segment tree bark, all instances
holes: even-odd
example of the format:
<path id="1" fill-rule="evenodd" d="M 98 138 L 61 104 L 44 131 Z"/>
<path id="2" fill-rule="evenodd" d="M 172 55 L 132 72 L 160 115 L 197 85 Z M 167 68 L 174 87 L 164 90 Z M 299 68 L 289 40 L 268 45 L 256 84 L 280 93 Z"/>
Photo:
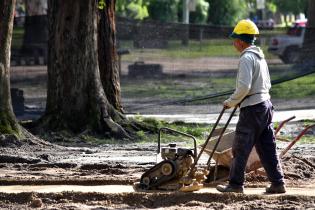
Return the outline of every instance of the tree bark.
<path id="1" fill-rule="evenodd" d="M 11 41 L 12 37 L 13 23 L 15 4 L 15 0 L 1 0 L 0 3 L 0 64 L 0 134 L 13 134 L 20 138 L 22 134 L 20 127 L 17 122 L 16 118 L 13 112 L 11 99 L 10 92 L 10 57 Z"/>
<path id="2" fill-rule="evenodd" d="M 308 7 L 308 21 L 305 33 L 303 45 L 300 57 L 300 63 L 303 63 L 304 65 L 311 66 L 315 66 L 315 60 L 314 62 L 315 52 L 315 35 L 314 37 L 315 31 L 315 1 L 313 0 L 309 0 Z"/>
<path id="3" fill-rule="evenodd" d="M 99 9 L 98 12 L 99 21 L 98 26 L 98 50 L 100 74 L 103 87 L 108 99 L 110 103 L 116 110 L 123 111 L 121 103 L 121 94 L 119 73 L 118 64 L 118 57 L 116 47 L 116 38 L 115 15 L 115 0 L 105 0 L 106 5 L 103 9 Z"/>
<path id="4" fill-rule="evenodd" d="M 90 1 L 80 0 L 73 1 L 69 0 L 48 0 L 49 29 L 48 54 L 48 86 L 46 112 L 39 122 L 43 128 L 51 130 L 69 130 L 75 132 L 82 132 L 86 130 L 95 130 L 107 134 L 111 137 L 120 138 L 129 138 L 128 133 L 119 125 L 126 121 L 125 117 L 115 109 L 108 100 L 101 83 L 98 61 L 98 47 L 97 39 L 98 35 L 97 24 L 97 0 Z"/>

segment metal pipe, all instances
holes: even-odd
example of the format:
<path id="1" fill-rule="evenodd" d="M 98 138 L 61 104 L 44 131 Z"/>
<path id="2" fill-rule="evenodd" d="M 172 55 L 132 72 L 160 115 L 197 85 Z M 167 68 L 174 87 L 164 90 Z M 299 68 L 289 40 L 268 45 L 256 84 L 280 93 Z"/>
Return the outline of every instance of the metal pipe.
<path id="1" fill-rule="evenodd" d="M 231 113 L 228 120 L 225 125 L 221 132 L 219 137 L 213 149 L 207 162 L 208 170 L 210 167 L 210 163 L 215 151 L 216 151 L 217 148 L 224 133 L 230 122 L 236 111 L 238 107 L 239 106 L 235 106 L 235 107 Z M 204 148 L 206 146 L 205 144 Z"/>
<path id="2" fill-rule="evenodd" d="M 191 168 L 190 173 L 189 175 L 191 176 L 197 163 L 199 160 L 206 146 L 210 140 L 220 120 L 221 119 L 223 114 L 224 114 L 225 108 L 223 108 L 220 113 L 218 118 L 217 119 L 217 120 L 212 129 L 204 145 L 201 149 L 201 150 L 198 155 Z"/>
<path id="3" fill-rule="evenodd" d="M 293 116 L 281 122 L 275 131 L 275 137 L 277 134 L 284 125 L 288 122 L 297 117 L 295 116 Z"/>
<path id="4" fill-rule="evenodd" d="M 285 149 L 281 152 L 280 157 L 280 158 L 284 158 L 283 157 L 291 148 L 296 142 L 300 140 L 302 136 L 306 133 L 306 131 L 313 127 L 315 127 L 315 124 L 313 124 L 307 127 L 303 130 L 300 133 Z"/>
<path id="5" fill-rule="evenodd" d="M 183 0 L 183 23 L 188 24 L 189 24 L 189 0 Z"/>

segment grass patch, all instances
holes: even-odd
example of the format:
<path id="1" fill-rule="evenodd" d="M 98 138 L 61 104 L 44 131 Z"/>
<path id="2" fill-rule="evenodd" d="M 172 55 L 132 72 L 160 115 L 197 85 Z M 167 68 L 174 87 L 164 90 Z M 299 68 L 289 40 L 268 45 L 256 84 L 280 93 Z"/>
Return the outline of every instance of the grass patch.
<path id="1" fill-rule="evenodd" d="M 188 46 L 184 46 L 180 43 L 182 42 L 176 41 L 170 42 L 167 50 L 161 51 L 161 55 L 165 57 L 176 58 L 188 58 L 211 57 L 237 57 L 238 53 L 234 48 L 231 40 L 225 39 L 227 40 L 222 40 L 218 39 L 220 40 L 205 40 L 201 42 L 195 41 L 190 41 Z"/>
<path id="2" fill-rule="evenodd" d="M 305 127 L 315 124 L 315 120 L 305 119 L 306 120 L 302 120 L 300 121 L 304 124 L 304 128 Z"/>
<path id="3" fill-rule="evenodd" d="M 236 77 L 222 77 L 218 78 L 203 76 L 205 77 L 185 77 L 181 78 L 177 77 L 173 77 L 156 79 L 133 79 L 135 80 L 126 79 L 122 80 L 121 84 L 122 94 L 124 98 L 137 98 L 142 99 L 146 98 L 153 102 L 158 101 L 174 101 L 184 99 L 188 99 L 212 94 L 234 89 Z M 272 86 L 271 93 L 273 99 L 293 99 L 310 98 L 315 96 L 315 73 L 304 77 Z M 272 79 L 277 79 L 289 74 L 288 72 L 276 72 L 272 74 Z M 192 103 L 193 105 L 208 103 L 210 101 L 197 101 Z M 228 96 L 218 98 L 211 99 L 212 102 L 220 101 Z"/>
<path id="4" fill-rule="evenodd" d="M 134 48 L 132 41 L 120 41 L 120 48 L 130 49 L 131 53 L 123 57 L 124 61 L 130 61 L 132 62 L 140 58 L 144 60 L 152 59 L 171 58 L 185 58 L 189 59 L 193 58 L 210 57 L 237 57 L 240 55 L 233 46 L 233 41 L 230 39 L 214 39 L 210 40 L 203 40 L 202 42 L 198 41 L 190 40 L 187 46 L 182 45 L 181 41 L 169 41 L 168 47 L 165 49 L 145 49 Z M 259 47 L 261 47 L 265 54 L 266 58 L 273 58 L 277 57 L 267 51 L 268 45 L 263 45 Z"/>
<path id="5" fill-rule="evenodd" d="M 204 143 L 205 139 L 209 133 L 210 131 L 210 127 L 212 127 L 208 124 L 188 123 L 181 122 L 177 122 L 169 123 L 165 121 L 159 120 L 152 118 L 144 118 L 140 116 L 137 116 L 136 119 L 150 125 L 154 127 L 158 130 L 163 127 L 165 127 L 181 132 L 189 134 L 195 137 L 197 141 L 197 145 L 198 144 Z M 183 136 L 178 134 L 166 132 L 162 132 L 161 139 L 161 143 L 166 144 L 174 142 L 178 142 L 183 143 L 188 146 L 193 146 L 193 141 L 191 138 Z M 156 142 L 158 141 L 158 134 L 152 134 L 146 133 L 142 131 L 137 131 L 137 135 L 139 139 L 139 143 Z"/>
<path id="6" fill-rule="evenodd" d="M 196 78 L 174 79 L 170 78 L 160 79 L 130 80 L 126 80 L 122 81 L 121 85 L 122 93 L 123 97 L 130 98 L 150 98 L 152 101 L 157 100 L 176 100 L 185 98 L 189 98 L 202 96 L 217 92 L 229 90 L 234 88 L 235 82 L 235 78 L 230 77 L 220 78 L 215 78 L 200 77 Z"/>
<path id="7" fill-rule="evenodd" d="M 297 142 L 295 143 L 297 144 L 315 144 L 315 137 L 312 135 L 305 135 Z M 277 137 L 283 138 L 288 140 L 290 141 L 285 144 L 289 144 L 289 142 L 293 141 L 296 136 L 292 136 L 282 135 Z"/>
<path id="8" fill-rule="evenodd" d="M 310 135 L 306 136 L 304 136 L 299 140 L 298 144 L 315 144 L 315 137 Z"/>
<path id="9" fill-rule="evenodd" d="M 271 90 L 271 94 L 273 98 L 284 99 L 295 99 L 306 98 L 314 96 L 315 92 L 315 73 L 310 75 L 303 77 L 290 81 L 276 85 L 273 86 Z"/>

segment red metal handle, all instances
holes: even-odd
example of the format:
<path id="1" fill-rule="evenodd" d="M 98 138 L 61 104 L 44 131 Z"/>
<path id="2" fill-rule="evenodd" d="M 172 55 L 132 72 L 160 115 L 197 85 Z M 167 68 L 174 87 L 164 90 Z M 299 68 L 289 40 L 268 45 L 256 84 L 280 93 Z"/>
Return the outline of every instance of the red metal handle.
<path id="1" fill-rule="evenodd" d="M 280 130 L 287 122 L 291 121 L 291 120 L 296 118 L 296 116 L 293 116 L 281 122 L 275 131 L 275 135 L 277 135 L 277 134 Z"/>
<path id="2" fill-rule="evenodd" d="M 286 154 L 288 150 L 290 150 L 293 145 L 298 141 L 300 140 L 303 135 L 305 135 L 306 131 L 313 127 L 315 127 L 315 124 L 313 124 L 307 127 L 301 132 L 300 133 L 285 149 L 281 152 L 280 157 L 281 158 Z"/>

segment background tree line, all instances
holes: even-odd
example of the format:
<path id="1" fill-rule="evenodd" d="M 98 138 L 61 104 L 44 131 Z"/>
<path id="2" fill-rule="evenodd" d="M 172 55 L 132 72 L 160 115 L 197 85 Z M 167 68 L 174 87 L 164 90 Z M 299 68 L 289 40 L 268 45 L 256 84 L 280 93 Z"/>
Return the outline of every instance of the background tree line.
<path id="1" fill-rule="evenodd" d="M 196 6 L 195 11 L 190 12 L 190 23 L 222 25 L 234 25 L 236 21 L 242 18 L 252 17 L 257 13 L 256 6 L 256 0 L 195 0 Z M 118 15 L 141 20 L 146 19 L 156 20 L 164 22 L 181 22 L 182 18 L 182 8 L 183 0 L 117 0 L 116 11 Z M 270 17 L 276 13 L 281 13 L 285 15 L 290 13 L 296 15 L 300 13 L 307 13 L 307 0 L 297 0 L 293 1 L 281 0 L 266 0 L 266 7 L 265 11 L 266 15 Z"/>

